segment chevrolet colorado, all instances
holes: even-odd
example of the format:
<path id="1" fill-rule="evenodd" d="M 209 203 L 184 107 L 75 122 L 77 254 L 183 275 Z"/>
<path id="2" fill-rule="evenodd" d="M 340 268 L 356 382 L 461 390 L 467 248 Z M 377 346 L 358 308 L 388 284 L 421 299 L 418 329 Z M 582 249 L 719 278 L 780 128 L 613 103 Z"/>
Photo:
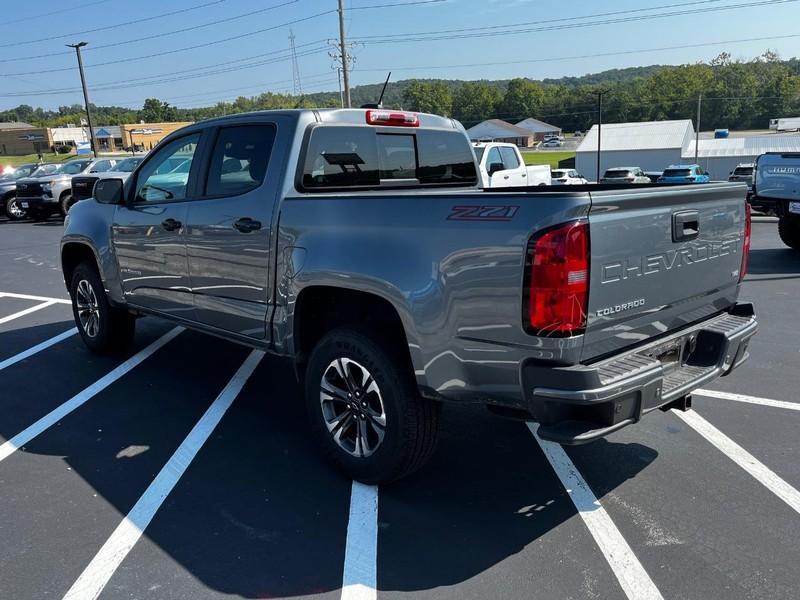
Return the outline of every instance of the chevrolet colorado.
<path id="1" fill-rule="evenodd" d="M 191 125 L 166 137 L 125 181 L 108 177 L 94 183 L 94 199 L 77 203 L 66 217 L 60 260 L 80 334 L 91 350 L 105 353 L 130 344 L 137 316 L 152 315 L 291 359 L 302 385 L 311 428 L 326 457 L 352 478 L 376 484 L 395 480 L 420 467 L 434 450 L 442 401 L 481 403 L 508 417 L 539 421 L 541 437 L 570 445 L 590 441 L 635 422 L 656 408 L 688 407 L 692 390 L 730 372 L 748 358 L 747 346 L 757 327 L 752 305 L 737 302 L 740 283 L 746 271 L 750 232 L 744 185 L 723 183 L 700 186 L 588 185 L 559 188 L 493 188 L 483 192 L 475 158 L 462 125 L 445 117 L 379 109 L 270 111 L 230 116 Z"/>
<path id="2" fill-rule="evenodd" d="M 774 211 L 778 218 L 778 234 L 785 245 L 795 250 L 800 250 L 800 153 L 765 153 L 757 158 L 755 166 L 752 204 L 760 208 Z"/>

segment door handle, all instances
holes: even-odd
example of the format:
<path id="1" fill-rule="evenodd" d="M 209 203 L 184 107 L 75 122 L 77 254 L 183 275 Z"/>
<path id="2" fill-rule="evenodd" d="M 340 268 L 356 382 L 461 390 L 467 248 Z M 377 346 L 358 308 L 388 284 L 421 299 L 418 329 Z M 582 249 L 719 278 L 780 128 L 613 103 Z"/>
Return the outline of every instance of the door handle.
<path id="1" fill-rule="evenodd" d="M 507 174 L 505 177 L 504 175 L 504 179 L 507 179 L 505 180 L 509 179 L 509 177 Z"/>
<path id="2" fill-rule="evenodd" d="M 523 173 L 521 174 L 523 178 L 527 176 L 527 174 L 525 173 Z"/>
<path id="3" fill-rule="evenodd" d="M 182 223 L 172 218 L 168 218 L 161 223 L 163 229 L 167 231 L 174 231 L 179 229 L 182 227 Z"/>
<path id="4" fill-rule="evenodd" d="M 241 218 L 234 222 L 233 227 L 239 231 L 243 233 L 247 233 L 261 229 L 262 225 L 260 221 L 255 220 L 248 217 L 244 217 L 246 218 Z"/>
<path id="5" fill-rule="evenodd" d="M 672 238 L 673 242 L 686 241 L 697 238 L 699 234 L 699 213 L 695 210 L 691 210 L 673 213 Z"/>

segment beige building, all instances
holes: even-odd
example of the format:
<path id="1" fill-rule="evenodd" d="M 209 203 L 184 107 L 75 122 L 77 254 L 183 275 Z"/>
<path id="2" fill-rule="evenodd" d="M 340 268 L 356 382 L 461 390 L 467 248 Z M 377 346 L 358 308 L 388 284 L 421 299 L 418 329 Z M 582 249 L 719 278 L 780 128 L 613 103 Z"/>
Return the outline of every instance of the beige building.
<path id="1" fill-rule="evenodd" d="M 50 148 L 53 143 L 51 132 L 48 128 L 37 128 L 25 123 L 0 123 L 0 154 L 5 155 L 21 155 L 34 154 L 40 151 L 44 153 L 50 151 Z"/>
<path id="2" fill-rule="evenodd" d="M 130 148 L 134 143 L 138 149 L 149 151 L 165 137 L 175 131 L 181 128 L 191 124 L 191 122 L 167 122 L 163 123 L 150 123 L 126 124 L 120 126 L 123 148 Z"/>

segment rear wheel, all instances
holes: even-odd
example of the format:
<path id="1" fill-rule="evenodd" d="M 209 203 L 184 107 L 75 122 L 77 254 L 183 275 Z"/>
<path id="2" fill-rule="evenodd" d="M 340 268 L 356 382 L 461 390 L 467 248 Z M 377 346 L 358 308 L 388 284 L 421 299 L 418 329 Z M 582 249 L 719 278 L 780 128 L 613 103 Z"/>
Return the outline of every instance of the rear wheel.
<path id="1" fill-rule="evenodd" d="M 348 477 L 370 484 L 384 484 L 401 478 L 420 468 L 433 453 L 437 439 L 440 405 L 420 397 L 413 383 L 413 377 L 399 353 L 388 350 L 389 346 L 368 334 L 354 329 L 344 328 L 332 331 L 322 338 L 311 354 L 305 378 L 305 393 L 307 409 L 314 434 L 324 456 Z"/>
<path id="2" fill-rule="evenodd" d="M 6 205 L 6 213 L 9 219 L 13 221 L 24 219 L 27 215 L 27 211 L 21 207 L 19 200 L 15 197 L 12 196 L 7 200 Z"/>
<path id="3" fill-rule="evenodd" d="M 779 235 L 784 244 L 795 250 L 800 250 L 800 218 L 790 217 L 780 217 L 778 224 L 778 229 Z"/>
<path id="4" fill-rule="evenodd" d="M 71 294 L 74 319 L 84 343 L 94 352 L 100 354 L 108 354 L 125 350 L 132 342 L 135 329 L 135 317 L 126 311 L 112 306 L 109 302 L 96 268 L 92 263 L 82 262 L 75 269 L 70 290 Z"/>

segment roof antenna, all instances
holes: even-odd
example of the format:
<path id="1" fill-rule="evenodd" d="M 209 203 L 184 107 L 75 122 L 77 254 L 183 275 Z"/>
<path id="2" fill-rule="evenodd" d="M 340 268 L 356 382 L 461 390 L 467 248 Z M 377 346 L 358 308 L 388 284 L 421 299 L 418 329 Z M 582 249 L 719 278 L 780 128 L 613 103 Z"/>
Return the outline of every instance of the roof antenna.
<path id="1" fill-rule="evenodd" d="M 361 108 L 372 109 L 379 109 L 383 108 L 382 101 L 391 76 L 391 70 L 388 74 L 384 84 L 379 98 L 377 103 L 370 103 L 362 105 Z"/>

